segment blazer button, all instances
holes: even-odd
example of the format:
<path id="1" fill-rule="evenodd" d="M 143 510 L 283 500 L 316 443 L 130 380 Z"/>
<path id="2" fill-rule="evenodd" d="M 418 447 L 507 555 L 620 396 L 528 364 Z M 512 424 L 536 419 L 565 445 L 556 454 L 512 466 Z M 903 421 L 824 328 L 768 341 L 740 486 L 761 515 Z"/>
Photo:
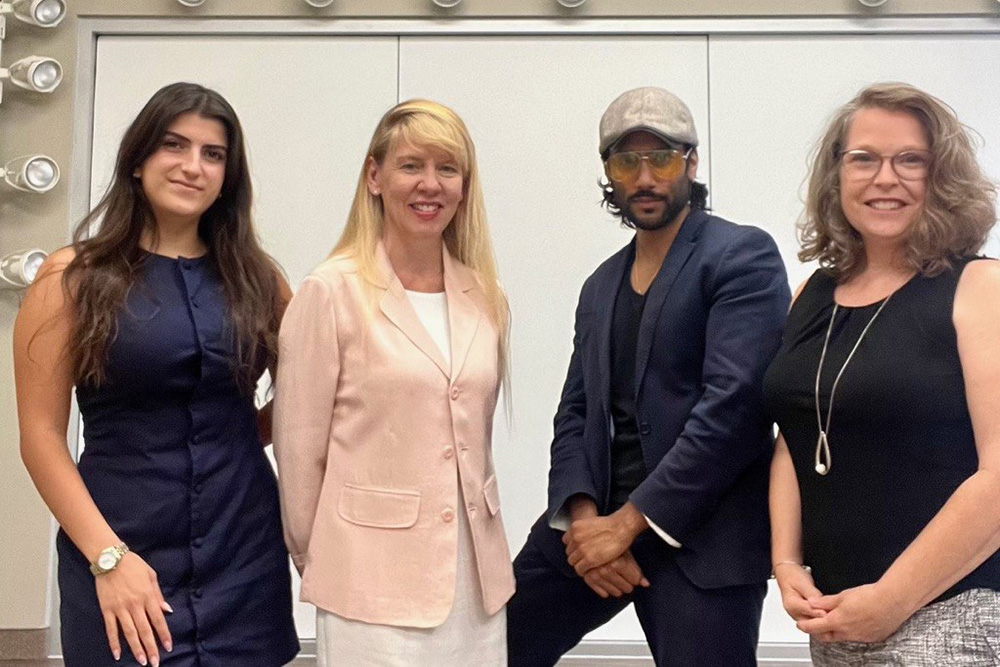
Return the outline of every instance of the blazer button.
<path id="1" fill-rule="evenodd" d="M 640 425 L 640 435 L 647 435 L 651 432 L 651 428 L 649 424 L 643 421 Z"/>
<path id="2" fill-rule="evenodd" d="M 452 400 L 457 400 L 459 396 L 459 390 L 457 387 L 453 387 L 451 391 L 451 396 Z"/>
<path id="3" fill-rule="evenodd" d="M 447 459 L 451 459 L 454 455 L 454 449 L 453 447 L 449 445 L 444 448 L 444 458 Z"/>
<path id="4" fill-rule="evenodd" d="M 450 522 L 454 519 L 455 515 L 454 510 L 449 507 L 443 510 L 441 514 L 442 519 L 446 522 Z"/>
<path id="5" fill-rule="evenodd" d="M 474 504 L 470 504 L 468 507 L 468 511 L 471 516 L 474 516 L 477 510 L 476 506 Z"/>

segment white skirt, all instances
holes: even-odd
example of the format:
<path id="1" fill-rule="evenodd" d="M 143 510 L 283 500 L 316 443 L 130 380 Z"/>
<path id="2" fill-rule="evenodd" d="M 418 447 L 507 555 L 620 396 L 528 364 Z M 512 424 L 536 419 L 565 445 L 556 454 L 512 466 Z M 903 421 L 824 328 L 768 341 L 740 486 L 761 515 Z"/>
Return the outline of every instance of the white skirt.
<path id="1" fill-rule="evenodd" d="M 458 524 L 456 593 L 451 613 L 440 626 L 433 628 L 413 628 L 373 624 L 344 618 L 321 609 L 317 610 L 317 667 L 412 667 L 416 666 L 443 667 L 454 665 L 475 665 L 485 667 L 505 667 L 507 662 L 506 627 L 506 607 L 491 616 L 485 613 L 476 564 L 471 532 L 465 511 L 457 511 Z M 465 506 L 459 484 L 459 508 Z"/>

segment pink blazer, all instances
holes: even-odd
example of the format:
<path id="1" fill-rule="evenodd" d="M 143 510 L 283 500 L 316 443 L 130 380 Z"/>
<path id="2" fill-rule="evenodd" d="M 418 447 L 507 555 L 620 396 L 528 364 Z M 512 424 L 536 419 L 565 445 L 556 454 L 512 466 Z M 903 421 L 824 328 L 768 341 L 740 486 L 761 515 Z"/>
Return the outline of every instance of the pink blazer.
<path id="1" fill-rule="evenodd" d="M 280 332 L 274 435 L 286 539 L 293 561 L 302 575 L 301 599 L 344 617 L 371 623 L 415 627 L 436 627 L 446 619 L 453 604 L 457 562 L 457 512 L 466 512 L 470 524 L 486 613 L 499 611 L 514 592 L 514 579 L 503 525 L 491 451 L 491 433 L 498 392 L 498 334 L 487 315 L 476 274 L 445 252 L 444 279 L 449 316 L 452 358 L 448 365 L 417 317 L 380 244 L 377 257 L 389 284 L 375 285 L 373 302 L 349 258 L 330 258 L 308 276 L 288 306 Z M 458 483 L 462 484 L 465 506 L 459 506 Z"/>

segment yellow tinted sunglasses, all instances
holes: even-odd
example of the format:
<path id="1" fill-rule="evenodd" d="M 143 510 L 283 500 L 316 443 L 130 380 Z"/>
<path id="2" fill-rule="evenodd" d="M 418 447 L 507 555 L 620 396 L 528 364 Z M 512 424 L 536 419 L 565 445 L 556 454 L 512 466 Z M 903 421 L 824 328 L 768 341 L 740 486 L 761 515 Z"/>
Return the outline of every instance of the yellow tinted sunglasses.
<path id="1" fill-rule="evenodd" d="M 689 148 L 684 152 L 674 149 L 667 149 L 648 151 L 615 153 L 609 156 L 605 163 L 607 176 L 614 182 L 630 182 L 635 180 L 639 175 L 643 161 L 647 162 L 653 176 L 658 180 L 669 180 L 675 178 L 681 174 L 693 148 Z"/>

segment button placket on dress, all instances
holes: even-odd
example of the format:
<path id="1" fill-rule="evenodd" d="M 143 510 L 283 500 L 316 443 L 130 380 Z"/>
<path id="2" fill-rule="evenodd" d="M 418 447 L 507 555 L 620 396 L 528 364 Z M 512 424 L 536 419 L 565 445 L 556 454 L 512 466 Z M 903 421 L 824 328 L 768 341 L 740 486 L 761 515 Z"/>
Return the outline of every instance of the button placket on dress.
<path id="1" fill-rule="evenodd" d="M 211 330 L 210 313 L 200 307 L 198 300 L 198 292 L 204 279 L 193 260 L 179 259 L 178 265 L 183 282 L 189 312 L 199 348 L 201 369 L 200 378 L 194 389 L 188 409 L 190 420 L 188 447 L 191 455 L 190 504 L 190 519 L 191 537 L 190 542 L 191 564 L 190 601 L 197 631 L 198 651 L 203 649 L 199 618 L 199 604 L 204 594 L 203 587 L 205 559 L 202 549 L 207 526 L 204 522 L 211 519 L 201 511 L 202 493 L 207 472 L 202 464 L 202 457 L 198 447 L 202 432 L 207 426 L 196 408 L 201 387 L 205 380 L 206 330 Z"/>

